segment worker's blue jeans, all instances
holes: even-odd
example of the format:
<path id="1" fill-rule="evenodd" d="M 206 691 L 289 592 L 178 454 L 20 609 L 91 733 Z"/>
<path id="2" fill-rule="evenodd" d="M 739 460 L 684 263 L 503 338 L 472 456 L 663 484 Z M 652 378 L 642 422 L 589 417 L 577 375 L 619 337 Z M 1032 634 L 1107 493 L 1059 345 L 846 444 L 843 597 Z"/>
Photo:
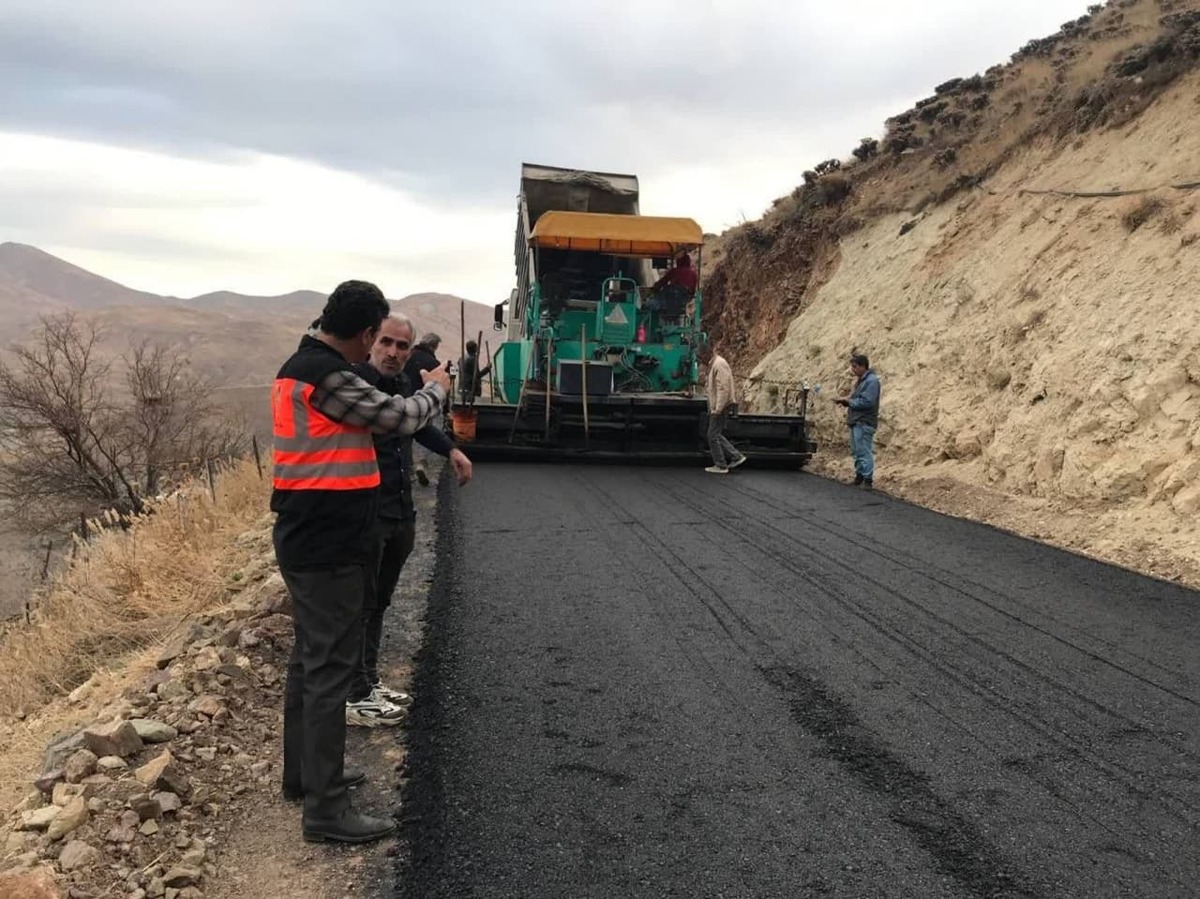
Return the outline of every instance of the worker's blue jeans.
<path id="1" fill-rule="evenodd" d="M 856 475 L 866 480 L 873 479 L 874 464 L 873 455 L 873 439 L 876 430 L 874 426 L 858 423 L 850 426 L 850 437 L 851 451 L 854 462 Z"/>

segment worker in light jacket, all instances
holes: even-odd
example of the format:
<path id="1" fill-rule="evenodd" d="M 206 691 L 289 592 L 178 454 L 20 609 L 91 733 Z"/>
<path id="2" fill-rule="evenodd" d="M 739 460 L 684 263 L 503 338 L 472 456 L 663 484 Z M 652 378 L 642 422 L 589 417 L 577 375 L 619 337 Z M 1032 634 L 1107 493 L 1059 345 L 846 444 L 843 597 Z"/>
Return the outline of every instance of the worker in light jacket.
<path id="1" fill-rule="evenodd" d="M 709 407 L 709 415 L 707 436 L 713 464 L 705 469 L 708 473 L 725 474 L 746 462 L 746 456 L 736 449 L 724 435 L 728 417 L 736 408 L 736 389 L 732 371 L 727 361 L 714 351 L 710 343 L 704 343 L 697 354 L 700 362 L 708 367 L 707 395 Z"/>

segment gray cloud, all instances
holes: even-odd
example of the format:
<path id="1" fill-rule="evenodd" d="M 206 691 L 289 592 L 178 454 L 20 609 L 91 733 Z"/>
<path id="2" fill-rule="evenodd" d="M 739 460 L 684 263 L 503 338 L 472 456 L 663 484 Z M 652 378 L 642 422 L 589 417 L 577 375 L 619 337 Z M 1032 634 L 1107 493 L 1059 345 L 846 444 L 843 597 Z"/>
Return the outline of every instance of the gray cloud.
<path id="1" fill-rule="evenodd" d="M 1085 9 L 1073 0 L 981 0 L 969 5 L 942 0 L 923 5 L 920 22 L 900 4 L 846 3 L 840 11 L 819 3 L 753 0 L 734 5 L 612 2 L 550 4 L 483 2 L 445 7 L 367 0 L 342 5 L 313 0 L 181 5 L 152 2 L 57 4 L 11 0 L 0 9 L 0 129 L 84 139 L 205 158 L 246 149 L 301 158 L 368 175 L 443 202 L 508 202 L 520 160 L 653 172 L 721 160 L 751 141 L 786 144 L 855 109 L 905 104 L 947 78 L 984 68 Z M 823 147 L 825 154 L 845 154 L 848 147 Z"/>

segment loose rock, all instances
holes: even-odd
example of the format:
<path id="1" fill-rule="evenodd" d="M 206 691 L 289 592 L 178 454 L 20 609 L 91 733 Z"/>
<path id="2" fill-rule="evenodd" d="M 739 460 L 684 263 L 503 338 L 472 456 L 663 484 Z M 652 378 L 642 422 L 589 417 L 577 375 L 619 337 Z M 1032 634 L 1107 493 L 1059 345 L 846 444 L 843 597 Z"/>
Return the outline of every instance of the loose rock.
<path id="1" fill-rule="evenodd" d="M 168 791 L 174 793 L 182 798 L 186 798 L 190 792 L 190 783 L 174 763 L 174 760 L 169 750 L 164 750 L 161 755 L 135 771 L 135 778 L 144 785 L 160 791 Z"/>
<path id="2" fill-rule="evenodd" d="M 60 807 L 52 805 L 23 813 L 13 829 L 19 831 L 42 831 L 47 829 L 60 812 Z"/>
<path id="3" fill-rule="evenodd" d="M 98 756 L 89 749 L 79 749 L 70 756 L 63 767 L 65 780 L 69 783 L 78 783 L 90 776 L 96 771 Z"/>
<path id="4" fill-rule="evenodd" d="M 152 719 L 144 718 L 134 718 L 129 721 L 143 742 L 152 744 L 166 742 L 175 739 L 178 735 L 178 731 L 166 723 Z M 166 683 L 158 685 L 162 688 Z"/>
<path id="5" fill-rule="evenodd" d="M 48 826 L 47 833 L 51 840 L 56 840 L 73 831 L 87 822 L 90 816 L 90 812 L 87 802 L 83 796 L 77 796 L 61 809 L 55 818 Z"/>
<path id="6" fill-rule="evenodd" d="M 91 866 L 101 860 L 102 856 L 100 851 L 86 842 L 78 840 L 71 840 L 65 845 L 58 859 L 59 864 L 65 872 Z"/>
<path id="7" fill-rule="evenodd" d="M 177 889 L 196 885 L 202 878 L 202 872 L 199 868 L 178 866 L 169 870 L 163 879 L 164 885 L 168 887 L 173 887 Z"/>
<path id="8" fill-rule="evenodd" d="M 83 735 L 86 747 L 98 757 L 113 756 L 124 758 L 140 752 L 144 748 L 144 744 L 133 725 L 129 721 L 124 720 L 86 729 Z"/>

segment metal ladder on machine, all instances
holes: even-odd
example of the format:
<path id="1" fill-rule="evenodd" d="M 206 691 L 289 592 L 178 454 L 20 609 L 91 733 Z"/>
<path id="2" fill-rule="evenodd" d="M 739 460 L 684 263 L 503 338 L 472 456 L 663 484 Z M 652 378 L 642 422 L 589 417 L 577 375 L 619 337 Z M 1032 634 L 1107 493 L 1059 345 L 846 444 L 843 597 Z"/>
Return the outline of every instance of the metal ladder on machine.
<path id="1" fill-rule="evenodd" d="M 528 387 L 541 338 L 535 334 L 528 363 L 510 428 L 509 444 L 513 444 L 517 424 L 524 411 Z M 550 427 L 550 415 L 551 369 L 553 353 L 553 335 L 547 339 L 546 379 L 544 438 L 548 440 Z"/>

